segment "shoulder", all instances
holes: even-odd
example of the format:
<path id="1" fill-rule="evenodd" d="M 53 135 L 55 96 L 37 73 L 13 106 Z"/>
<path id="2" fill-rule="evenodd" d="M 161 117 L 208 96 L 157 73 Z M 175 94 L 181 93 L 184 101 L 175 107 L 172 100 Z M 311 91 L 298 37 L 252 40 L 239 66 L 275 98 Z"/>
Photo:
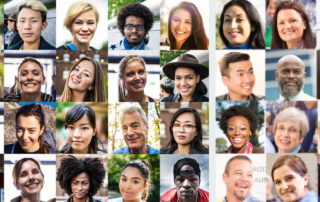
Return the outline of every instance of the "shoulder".
<path id="1" fill-rule="evenodd" d="M 177 193 L 176 188 L 173 188 L 169 190 L 163 194 L 160 198 L 166 202 L 177 201 Z"/>
<path id="2" fill-rule="evenodd" d="M 8 47 L 7 51 L 8 50 L 19 50 L 23 43 L 22 39 L 21 41 L 18 42 L 18 43 L 11 45 L 13 46 Z"/>
<path id="3" fill-rule="evenodd" d="M 253 153 L 264 153 L 264 148 L 262 147 L 257 147 L 253 146 L 252 154 Z"/>
<path id="4" fill-rule="evenodd" d="M 160 154 L 160 151 L 159 150 L 154 148 L 149 145 L 147 145 L 148 147 L 148 154 Z"/>
<path id="5" fill-rule="evenodd" d="M 71 153 L 71 146 L 68 144 L 64 146 L 59 152 L 60 153 Z"/>
<path id="6" fill-rule="evenodd" d="M 255 101 L 264 100 L 265 98 L 265 96 L 262 96 L 256 95 L 252 93 L 249 98 L 250 101 Z"/>
<path id="7" fill-rule="evenodd" d="M 40 40 L 40 44 L 38 50 L 55 50 L 56 48 L 49 43 L 41 36 Z"/>
<path id="8" fill-rule="evenodd" d="M 59 46 L 58 48 L 55 49 L 58 50 L 71 50 L 65 45 L 61 45 L 63 46 Z"/>
<path id="9" fill-rule="evenodd" d="M 11 151 L 13 147 L 14 144 L 8 144 L 4 146 L 4 153 L 7 153 L 5 154 L 11 153 Z"/>
<path id="10" fill-rule="evenodd" d="M 12 94 L 14 95 L 9 95 L 4 98 L 4 101 L 7 102 L 19 102 L 21 98 L 21 94 Z"/>
<path id="11" fill-rule="evenodd" d="M 162 149 L 164 150 L 160 150 L 160 154 L 170 154 L 169 151 L 169 149 Z"/>
<path id="12" fill-rule="evenodd" d="M 203 200 L 208 200 L 209 202 L 209 192 L 203 189 L 199 188 L 198 191 L 199 196 L 200 194 L 200 198 L 203 202 Z"/>
<path id="13" fill-rule="evenodd" d="M 20 202 L 22 198 L 23 197 L 19 196 L 17 197 L 12 199 L 10 202 Z"/>
<path id="14" fill-rule="evenodd" d="M 122 147 L 112 152 L 112 154 L 130 154 L 128 146 L 123 146 L 125 147 Z"/>
<path id="15" fill-rule="evenodd" d="M 41 100 L 44 102 L 55 102 L 55 101 L 54 97 L 49 94 L 43 93 L 41 93 Z"/>
<path id="16" fill-rule="evenodd" d="M 109 47 L 109 49 L 114 50 L 124 50 L 125 49 L 123 45 L 123 40 L 120 40 L 120 41 L 116 43 L 112 43 Z"/>
<path id="17" fill-rule="evenodd" d="M 205 96 L 201 95 L 196 97 L 198 98 L 192 102 L 196 102 L 201 101 L 204 102 L 208 102 L 209 100 L 209 98 Z"/>
<path id="18" fill-rule="evenodd" d="M 170 96 L 162 98 L 161 101 L 164 102 L 172 102 L 174 97 L 174 95 L 170 95 Z"/>
<path id="19" fill-rule="evenodd" d="M 227 94 L 223 94 L 225 95 L 221 95 L 216 97 L 216 101 L 222 101 L 227 100 Z"/>
<path id="20" fill-rule="evenodd" d="M 303 95 L 301 96 L 301 100 L 313 101 L 318 100 L 316 98 L 309 95 L 303 92 Z"/>

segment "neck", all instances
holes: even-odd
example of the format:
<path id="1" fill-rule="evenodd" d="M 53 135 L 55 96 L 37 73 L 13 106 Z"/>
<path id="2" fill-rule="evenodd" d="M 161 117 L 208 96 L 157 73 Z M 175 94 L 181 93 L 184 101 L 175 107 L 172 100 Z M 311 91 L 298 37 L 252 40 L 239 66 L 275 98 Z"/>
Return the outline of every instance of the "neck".
<path id="1" fill-rule="evenodd" d="M 73 44 L 77 47 L 77 49 L 81 51 L 90 50 L 90 48 L 89 43 L 80 43 L 77 41 L 73 40 L 72 43 Z"/>
<path id="2" fill-rule="evenodd" d="M 86 95 L 86 91 L 82 92 L 78 92 L 74 90 L 72 92 L 72 102 L 83 102 L 85 98 Z"/>
<path id="3" fill-rule="evenodd" d="M 81 198 L 81 199 L 74 197 L 73 198 L 73 202 L 86 202 L 87 198 L 88 197 Z"/>
<path id="4" fill-rule="evenodd" d="M 89 152 L 89 148 L 86 148 L 82 150 L 77 150 L 71 149 L 71 152 L 74 154 L 88 154 Z"/>
<path id="5" fill-rule="evenodd" d="M 176 49 L 181 49 L 182 46 L 186 40 L 182 41 L 179 41 L 181 42 L 176 41 Z"/>
<path id="6" fill-rule="evenodd" d="M 21 49 L 26 50 L 38 50 L 40 43 L 40 37 L 36 42 L 30 43 L 24 42 L 23 44 L 23 48 Z"/>
<path id="7" fill-rule="evenodd" d="M 179 199 L 178 197 L 178 202 L 197 202 L 198 200 L 197 201 L 198 195 L 197 193 L 195 197 L 194 196 L 191 200 L 187 200 Z"/>
<path id="8" fill-rule="evenodd" d="M 138 148 L 132 148 L 134 149 L 130 148 L 129 147 L 130 153 L 131 154 L 148 154 L 148 148 L 146 144 L 145 143 L 142 147 Z"/>
<path id="9" fill-rule="evenodd" d="M 240 95 L 234 94 L 231 92 L 228 93 L 229 97 L 229 100 L 234 101 L 247 101 L 249 96 L 245 95 Z"/>
<path id="10" fill-rule="evenodd" d="M 297 39 L 289 42 L 286 42 L 286 44 L 289 50 L 290 49 L 294 49 L 300 42 L 301 44 L 302 38 L 299 38 L 301 39 Z"/>
<path id="11" fill-rule="evenodd" d="M 128 102 L 146 102 L 148 101 L 148 97 L 145 95 L 143 91 L 142 92 L 136 93 L 137 92 L 133 93 L 127 93 L 129 94 L 125 97 L 125 101 Z"/>
<path id="12" fill-rule="evenodd" d="M 139 199 L 130 199 L 132 200 L 123 199 L 123 202 L 141 202 L 143 200 Z"/>
<path id="13" fill-rule="evenodd" d="M 242 202 L 246 199 L 243 199 L 243 200 L 236 197 L 232 194 L 231 193 L 227 193 L 226 200 L 227 198 L 227 202 Z"/>
<path id="14" fill-rule="evenodd" d="M 178 148 L 176 149 L 174 153 L 177 154 L 189 154 L 190 150 L 190 144 L 183 145 L 179 144 L 178 143 Z"/>
<path id="15" fill-rule="evenodd" d="M 27 93 L 21 92 L 21 101 L 24 102 L 42 102 L 41 97 L 41 92 L 31 93 Z"/>
<path id="16" fill-rule="evenodd" d="M 240 148 L 236 148 L 232 147 L 232 152 L 235 153 L 244 153 L 246 149 L 246 145 L 243 146 L 245 147 Z"/>
<path id="17" fill-rule="evenodd" d="M 21 193 L 21 201 L 19 202 L 40 202 L 40 192 L 33 194 L 25 194 Z"/>
<path id="18" fill-rule="evenodd" d="M 190 102 L 192 99 L 192 97 L 187 97 L 181 96 L 180 102 Z M 181 94 L 180 93 L 180 95 L 181 95 Z"/>

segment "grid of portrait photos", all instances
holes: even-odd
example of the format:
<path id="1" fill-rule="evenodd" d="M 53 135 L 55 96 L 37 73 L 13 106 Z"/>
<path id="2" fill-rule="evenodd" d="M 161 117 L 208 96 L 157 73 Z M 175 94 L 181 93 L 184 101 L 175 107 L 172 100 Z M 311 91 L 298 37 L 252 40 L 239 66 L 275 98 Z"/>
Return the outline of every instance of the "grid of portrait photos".
<path id="1" fill-rule="evenodd" d="M 320 97 L 320 47 L 320 0 L 0 0 L 1 51 L 0 58 L 0 201 L 11 202 L 108 202 L 287 202 L 320 202 L 319 179 L 320 155 L 318 121 L 318 101 Z"/>

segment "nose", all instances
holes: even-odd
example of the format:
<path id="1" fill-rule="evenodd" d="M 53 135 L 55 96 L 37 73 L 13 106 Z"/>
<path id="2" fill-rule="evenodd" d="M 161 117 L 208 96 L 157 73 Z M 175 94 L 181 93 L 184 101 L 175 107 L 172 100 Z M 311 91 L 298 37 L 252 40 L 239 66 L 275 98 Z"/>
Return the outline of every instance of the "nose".
<path id="1" fill-rule="evenodd" d="M 183 182 L 182 186 L 186 189 L 190 187 L 191 187 L 191 182 L 187 179 L 186 178 Z"/>
<path id="2" fill-rule="evenodd" d="M 288 188 L 288 183 L 286 182 L 282 182 L 281 187 L 284 191 L 285 190 Z"/>
<path id="3" fill-rule="evenodd" d="M 128 127 L 128 132 L 127 130 L 128 135 L 130 135 L 134 134 L 134 129 L 132 127 Z"/>
<path id="4" fill-rule="evenodd" d="M 88 30 L 88 26 L 87 23 L 83 23 L 82 28 L 81 26 L 82 31 L 87 31 Z"/>
<path id="5" fill-rule="evenodd" d="M 289 79 L 290 78 L 294 78 L 295 76 L 295 75 L 293 71 L 290 71 L 288 74 Z"/>
<path id="6" fill-rule="evenodd" d="M 181 81 L 181 85 L 185 85 L 187 83 L 185 78 L 182 78 Z"/>
<path id="7" fill-rule="evenodd" d="M 79 129 L 77 128 L 76 128 L 73 133 L 73 137 L 78 138 L 82 137 L 81 136 L 81 133 Z"/>
<path id="8" fill-rule="evenodd" d="M 28 79 L 26 80 L 33 80 L 33 78 L 32 74 L 28 74 L 26 78 Z"/>
<path id="9" fill-rule="evenodd" d="M 231 27 L 234 28 L 238 27 L 237 26 L 237 24 L 236 19 L 233 19 L 231 23 Z"/>
<path id="10" fill-rule="evenodd" d="M 26 29 L 30 29 L 31 27 L 31 22 L 28 20 L 27 19 L 24 23 L 24 28 Z"/>
<path id="11" fill-rule="evenodd" d="M 184 132 L 184 125 L 180 125 L 178 132 L 179 131 L 180 132 Z"/>

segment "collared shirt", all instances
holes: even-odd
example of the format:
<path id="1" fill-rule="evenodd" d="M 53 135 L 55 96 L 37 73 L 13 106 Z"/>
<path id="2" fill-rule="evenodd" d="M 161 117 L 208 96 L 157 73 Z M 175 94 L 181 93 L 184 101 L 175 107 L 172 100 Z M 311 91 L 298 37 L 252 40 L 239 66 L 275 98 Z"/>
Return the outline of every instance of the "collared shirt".
<path id="1" fill-rule="evenodd" d="M 165 97 L 160 101 L 163 102 L 179 102 L 181 98 L 181 95 L 179 94 L 174 94 L 176 95 L 171 95 L 167 97 Z M 208 96 L 207 98 L 206 96 L 193 94 L 192 97 L 191 101 L 189 102 L 208 102 L 209 100 Z"/>
<path id="2" fill-rule="evenodd" d="M 296 96 L 289 98 L 288 101 L 316 101 L 317 99 L 303 92 L 303 90 L 301 90 Z M 279 100 L 283 101 L 288 100 L 285 98 L 280 94 L 279 96 Z"/>
<path id="3" fill-rule="evenodd" d="M 123 146 L 125 147 L 121 147 L 121 148 L 116 150 L 111 153 L 113 154 L 130 154 L 130 151 L 128 146 Z M 148 154 L 160 154 L 160 151 L 159 150 L 154 148 L 147 144 L 148 150 Z"/>
<path id="4" fill-rule="evenodd" d="M 248 98 L 249 101 L 256 101 L 265 99 L 265 96 L 258 96 L 252 93 L 252 94 L 249 95 Z M 229 101 L 230 99 L 229 95 L 227 94 L 229 93 L 219 96 L 216 97 L 216 101 L 225 101 L 225 100 Z"/>
<path id="5" fill-rule="evenodd" d="M 311 190 L 313 191 L 308 192 L 301 200 L 298 201 L 300 202 L 318 202 L 317 195 L 316 197 L 315 191 Z"/>
<path id="6" fill-rule="evenodd" d="M 261 201 L 256 198 L 250 195 L 244 200 L 242 201 L 245 202 L 259 202 Z M 226 198 L 226 196 L 223 201 L 224 202 L 228 202 Z"/>
<path id="7" fill-rule="evenodd" d="M 145 40 L 140 41 L 142 42 L 133 47 L 130 47 L 130 46 L 128 42 L 125 37 L 124 37 L 121 41 L 116 44 L 111 44 L 111 47 L 110 45 L 109 49 L 116 50 L 151 50 L 151 48 L 146 45 L 144 41 Z"/>

